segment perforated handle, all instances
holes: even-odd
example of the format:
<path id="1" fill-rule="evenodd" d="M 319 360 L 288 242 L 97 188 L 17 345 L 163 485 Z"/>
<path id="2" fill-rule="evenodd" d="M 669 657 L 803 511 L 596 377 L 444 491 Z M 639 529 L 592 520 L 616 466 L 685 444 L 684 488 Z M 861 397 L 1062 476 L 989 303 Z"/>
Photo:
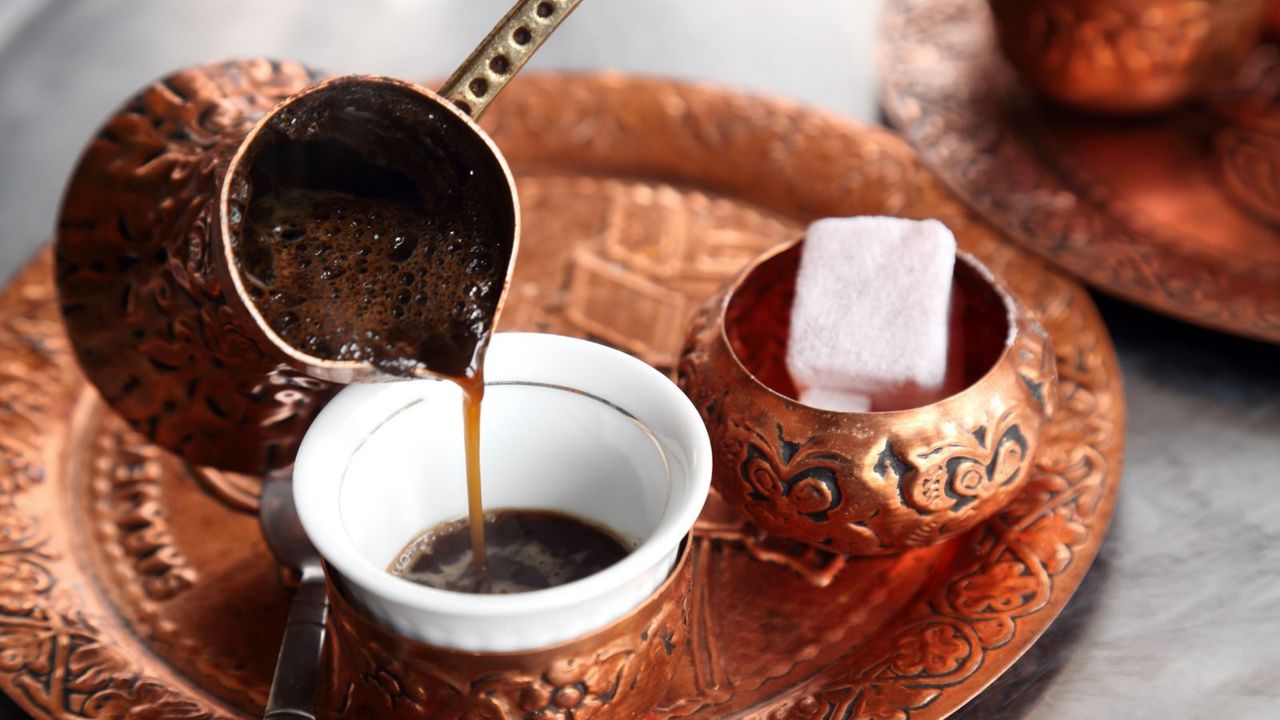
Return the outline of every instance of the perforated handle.
<path id="1" fill-rule="evenodd" d="M 478 119 L 492 100 L 582 0 L 522 0 L 517 3 L 444 84 L 439 93 L 472 117 Z"/>

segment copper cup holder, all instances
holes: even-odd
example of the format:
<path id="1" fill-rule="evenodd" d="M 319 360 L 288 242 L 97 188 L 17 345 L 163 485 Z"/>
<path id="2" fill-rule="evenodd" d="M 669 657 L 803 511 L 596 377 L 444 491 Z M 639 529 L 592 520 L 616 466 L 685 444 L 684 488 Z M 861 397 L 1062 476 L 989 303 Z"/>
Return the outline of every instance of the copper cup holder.
<path id="1" fill-rule="evenodd" d="M 689 599 L 693 580 L 691 544 L 686 539 L 668 579 L 629 614 L 598 630 L 562 644 L 526 652 L 502 653 L 473 653 L 441 648 L 407 639 L 374 622 L 349 604 L 340 590 L 341 581 L 329 569 L 330 633 L 323 684 L 319 694 L 320 718 L 462 718 L 482 720 L 535 717 L 588 719 L 640 717 L 657 705 L 666 691 L 687 642 Z"/>

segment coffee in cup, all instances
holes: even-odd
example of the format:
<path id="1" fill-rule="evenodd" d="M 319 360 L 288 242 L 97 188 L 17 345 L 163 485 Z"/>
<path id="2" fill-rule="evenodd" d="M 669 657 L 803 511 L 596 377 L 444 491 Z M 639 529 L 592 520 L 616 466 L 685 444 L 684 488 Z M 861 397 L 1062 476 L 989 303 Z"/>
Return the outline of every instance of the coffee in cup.
<path id="1" fill-rule="evenodd" d="M 523 509 L 510 509 L 486 512 L 484 526 L 487 560 L 483 565 L 475 562 L 469 534 L 469 520 L 464 518 L 437 525 L 410 542 L 388 569 L 394 575 L 428 587 L 465 593 L 506 594 L 541 590 L 579 580 L 613 565 L 629 553 L 629 546 L 612 531 L 598 524 L 556 511 Z"/>

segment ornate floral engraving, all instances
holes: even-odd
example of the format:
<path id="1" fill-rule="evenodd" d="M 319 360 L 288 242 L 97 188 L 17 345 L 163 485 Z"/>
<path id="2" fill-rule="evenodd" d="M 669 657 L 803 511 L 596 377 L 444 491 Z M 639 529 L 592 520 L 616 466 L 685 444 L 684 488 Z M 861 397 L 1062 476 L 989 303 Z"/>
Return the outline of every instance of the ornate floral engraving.
<path id="1" fill-rule="evenodd" d="M 1206 110 L 1225 124 L 1213 138 L 1218 173 L 1225 190 L 1240 207 L 1261 221 L 1280 228 L 1280 47 L 1270 45 L 1256 51 L 1234 81 L 1215 94 Z"/>
<path id="2" fill-rule="evenodd" d="M 79 362 L 105 398 L 137 431 L 190 460 L 245 472 L 257 472 L 291 462 L 304 429 L 333 388 L 282 365 L 250 337 L 225 300 L 213 258 L 219 247 L 218 194 L 224 172 L 245 134 L 266 110 L 318 78 L 300 64 L 257 60 L 205 65 L 179 71 L 142 90 L 108 120 L 86 150 L 67 187 L 56 244 L 59 301 Z"/>
<path id="3" fill-rule="evenodd" d="M 33 493 L 44 492 L 43 482 L 49 475 L 46 450 L 61 443 L 48 435 L 57 416 L 68 413 L 81 384 L 58 319 L 53 287 L 51 253 L 43 252 L 0 297 L 4 320 L 0 322 L 0 367 L 0 478 L 0 508 L 0 685 L 27 710 L 41 717 L 74 718 L 145 718 L 210 719 L 224 716 L 202 701 L 188 697 L 165 676 L 158 678 L 142 669 L 137 658 L 106 629 L 84 610 L 84 597 L 58 580 L 66 538 L 51 538 L 43 523 L 53 517 L 28 515 Z M 34 504 L 54 502 L 45 496 Z"/>
<path id="4" fill-rule="evenodd" d="M 506 717 L 543 717 L 558 720 L 571 720 L 575 717 L 603 716 L 608 713 L 610 702 L 623 688 L 625 666 L 635 654 L 635 650 L 622 650 L 603 657 L 597 655 L 593 660 L 569 659 L 558 661 L 537 677 L 515 678 L 485 682 L 473 688 L 483 694 L 491 695 Z"/>
<path id="5" fill-rule="evenodd" d="M 777 425 L 777 440 L 770 442 L 753 429 L 743 428 L 756 436 L 746 443 L 745 454 L 739 469 L 748 499 L 765 505 L 764 513 L 780 520 L 799 516 L 814 522 L 827 522 L 831 510 L 835 509 L 843 500 L 837 479 L 841 465 L 846 463 L 839 455 L 806 447 L 800 443 L 785 440 L 781 425 Z"/>
<path id="6" fill-rule="evenodd" d="M 1114 468 L 1103 451 L 1123 441 L 1114 356 L 1095 353 L 1107 340 L 1082 292 L 1047 285 L 1029 293 L 1049 329 L 1057 332 L 1060 381 L 1057 388 L 1058 413 L 1035 460 L 1031 479 L 1015 501 L 961 545 L 968 550 L 955 561 L 956 573 L 925 600 L 913 605 L 906 614 L 915 623 L 850 655 L 854 659 L 842 682 L 833 683 L 810 697 L 827 717 L 911 719 L 944 715 L 943 699 L 950 688 L 983 671 L 986 666 L 1018 646 L 1019 628 L 1050 606 L 1057 583 L 1081 576 L 1097 547 L 1089 544 L 1090 533 L 1111 511 L 1103 496 L 1114 497 Z"/>
<path id="7" fill-rule="evenodd" d="M 7 341 L 5 352 L 0 355 L 0 497 L 9 498 L 43 481 L 46 475 L 42 450 L 44 441 L 40 420 L 57 412 L 57 399 L 48 392 L 45 386 L 66 382 L 71 373 L 56 361 L 68 353 L 66 341 L 56 315 L 47 311 L 57 300 L 52 286 L 44 283 L 33 283 L 13 290 L 9 294 L 14 309 L 0 318 L 0 339 Z M 36 261 L 36 268 L 51 272 L 47 257 L 43 253 Z"/>
<path id="8" fill-rule="evenodd" d="M 161 450 L 131 432 L 122 435 L 104 434 L 98 440 L 98 459 L 94 468 L 102 474 L 91 483 L 101 512 L 100 533 L 104 540 L 120 547 L 131 566 L 127 573 L 136 577 L 147 597 L 155 601 L 167 600 L 194 586 L 199 579 L 196 571 L 177 548 L 168 527 L 168 519 L 159 487 L 160 474 L 165 471 L 160 459 Z"/>
<path id="9" fill-rule="evenodd" d="M 905 502 L 922 512 L 931 513 L 961 510 L 976 500 L 990 495 L 1000 488 L 1016 482 L 1023 471 L 1023 463 L 1030 459 L 1028 441 L 1017 421 L 1017 413 L 1011 408 L 992 421 L 964 429 L 951 420 L 943 424 L 943 435 L 951 439 L 946 442 L 911 453 L 904 460 L 892 439 L 887 441 L 874 466 L 874 471 L 887 482 L 903 486 Z"/>
<path id="10" fill-rule="evenodd" d="M 1013 342 L 969 392 L 953 395 L 931 406 L 896 415 L 835 415 L 803 406 L 777 391 L 762 378 L 777 374 L 782 351 L 752 346 L 750 359 L 740 355 L 733 337 L 750 329 L 722 329 L 719 317 L 747 328 L 776 311 L 778 285 L 771 274 L 798 251 L 791 245 L 759 266 L 749 284 L 726 286 L 696 315 L 676 376 L 707 425 L 716 461 L 712 480 L 729 504 L 743 509 L 762 530 L 846 555 L 875 555 L 929 545 L 957 536 L 981 522 L 1012 497 L 1028 477 L 1025 466 L 1035 452 L 1046 415 L 1053 410 L 1056 378 L 1050 342 L 1039 322 L 1022 307 L 1015 312 Z M 733 300 L 743 317 L 735 319 L 720 310 L 734 291 Z M 776 339 L 766 333 L 762 345 Z"/>

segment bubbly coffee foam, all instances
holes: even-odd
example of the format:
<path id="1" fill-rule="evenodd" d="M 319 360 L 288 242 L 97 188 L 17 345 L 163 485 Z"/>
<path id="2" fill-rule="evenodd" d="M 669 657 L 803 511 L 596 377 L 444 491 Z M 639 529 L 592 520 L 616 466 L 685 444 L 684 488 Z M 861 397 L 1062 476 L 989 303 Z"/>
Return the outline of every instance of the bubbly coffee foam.
<path id="1" fill-rule="evenodd" d="M 245 240 L 253 249 L 254 262 L 244 267 L 250 293 L 268 324 L 286 343 L 311 355 L 329 359 L 374 362 L 395 373 L 410 374 L 420 363 L 443 375 L 463 376 L 490 327 L 502 288 L 506 262 L 497 245 L 478 238 L 475 218 L 453 216 L 440 219 L 391 202 L 328 191 L 287 190 L 254 203 L 246 227 Z"/>
<path id="2" fill-rule="evenodd" d="M 271 329 L 289 346 L 321 359 L 368 362 L 394 374 L 411 376 L 426 368 L 439 375 L 466 379 L 475 375 L 506 281 L 515 224 L 509 181 L 489 148 L 463 121 L 401 88 L 356 86 L 332 89 L 296 100 L 264 128 L 232 180 L 230 218 L 236 268 L 253 304 Z"/>

